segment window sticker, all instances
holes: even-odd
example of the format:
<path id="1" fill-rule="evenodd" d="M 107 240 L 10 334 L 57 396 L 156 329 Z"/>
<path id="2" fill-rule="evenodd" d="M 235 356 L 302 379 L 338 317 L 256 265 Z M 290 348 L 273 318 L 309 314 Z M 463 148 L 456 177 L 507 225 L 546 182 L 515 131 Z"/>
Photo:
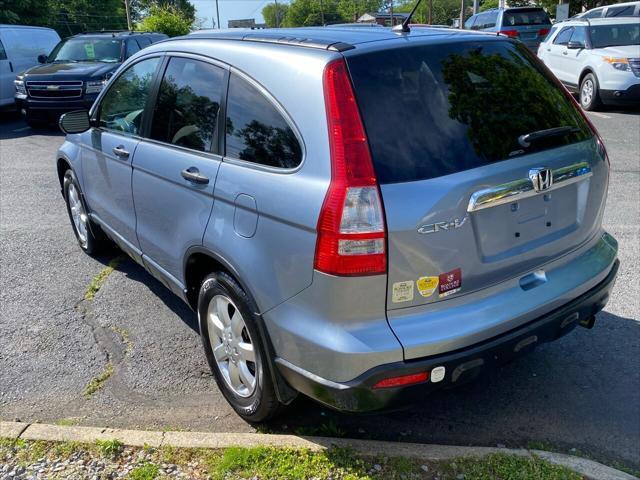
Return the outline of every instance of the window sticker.
<path id="1" fill-rule="evenodd" d="M 85 52 L 87 56 L 87 58 L 92 60 L 95 59 L 95 51 L 94 44 L 92 43 L 85 43 L 84 46 Z"/>
<path id="2" fill-rule="evenodd" d="M 412 281 L 394 282 L 392 289 L 392 302 L 397 303 L 409 301 L 413 300 L 414 296 L 414 282 Z"/>

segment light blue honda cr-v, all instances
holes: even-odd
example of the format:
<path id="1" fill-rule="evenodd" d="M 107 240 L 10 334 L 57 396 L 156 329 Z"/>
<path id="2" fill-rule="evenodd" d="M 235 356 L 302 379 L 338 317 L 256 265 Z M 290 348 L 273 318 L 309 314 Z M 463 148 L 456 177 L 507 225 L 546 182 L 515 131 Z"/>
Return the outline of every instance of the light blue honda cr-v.
<path id="1" fill-rule="evenodd" d="M 235 410 L 248 421 L 265 421 L 300 392 L 342 411 L 375 410 L 412 398 L 414 394 L 460 383 L 581 325 L 591 328 L 595 314 L 605 306 L 617 272 L 617 242 L 601 228 L 610 166 L 601 139 L 569 95 L 523 45 L 506 37 L 446 29 L 413 27 L 411 31 L 339 27 L 254 31 L 204 32 L 153 44 L 128 60 L 110 81 L 89 112 L 69 112 L 60 123 L 68 135 L 56 158 L 59 179 L 80 248 L 93 255 L 109 238 L 197 311 L 205 352 L 219 387 Z"/>

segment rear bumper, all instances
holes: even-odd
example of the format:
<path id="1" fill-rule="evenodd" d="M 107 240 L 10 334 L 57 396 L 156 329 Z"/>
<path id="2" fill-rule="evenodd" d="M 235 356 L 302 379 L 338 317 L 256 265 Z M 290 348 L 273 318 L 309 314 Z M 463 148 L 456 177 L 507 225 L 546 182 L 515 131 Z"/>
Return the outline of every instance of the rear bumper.
<path id="1" fill-rule="evenodd" d="M 385 364 L 371 369 L 349 382 L 332 382 L 306 371 L 280 358 L 276 359 L 280 372 L 293 388 L 326 405 L 343 411 L 358 412 L 377 410 L 401 403 L 407 403 L 418 396 L 445 387 L 463 383 L 490 369 L 494 368 L 534 349 L 536 345 L 553 341 L 570 332 L 579 324 L 591 328 L 596 313 L 603 309 L 608 300 L 616 278 L 619 263 L 616 259 L 604 280 L 590 290 L 559 308 L 520 327 L 480 343 L 455 351 L 419 359 Z M 374 385 L 382 379 L 431 371 L 437 367 L 445 367 L 444 379 L 435 383 L 430 380 L 411 387 L 374 389 Z"/>

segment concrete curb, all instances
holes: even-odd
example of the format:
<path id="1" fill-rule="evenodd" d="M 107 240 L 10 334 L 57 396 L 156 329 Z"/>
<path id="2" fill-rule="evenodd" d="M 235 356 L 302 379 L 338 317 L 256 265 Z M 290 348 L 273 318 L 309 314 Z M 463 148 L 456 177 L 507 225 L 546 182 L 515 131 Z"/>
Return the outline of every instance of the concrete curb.
<path id="1" fill-rule="evenodd" d="M 97 440 L 118 440 L 126 445 L 140 447 L 146 445 L 153 447 L 170 446 L 182 448 L 206 448 L 219 449 L 234 446 L 265 446 L 303 448 L 318 451 L 334 446 L 347 447 L 361 455 L 367 456 L 410 457 L 428 461 L 440 461 L 463 457 L 481 457 L 494 453 L 502 453 L 523 456 L 537 456 L 551 463 L 567 467 L 591 480 L 633 480 L 638 478 L 631 475 L 591 460 L 569 455 L 537 450 L 437 445 L 323 437 L 302 437 L 291 435 L 282 435 L 247 433 L 166 432 L 71 426 L 63 426 L 0 421 L 0 437 L 15 439 L 55 441 L 72 441 L 84 443 L 93 443 Z"/>

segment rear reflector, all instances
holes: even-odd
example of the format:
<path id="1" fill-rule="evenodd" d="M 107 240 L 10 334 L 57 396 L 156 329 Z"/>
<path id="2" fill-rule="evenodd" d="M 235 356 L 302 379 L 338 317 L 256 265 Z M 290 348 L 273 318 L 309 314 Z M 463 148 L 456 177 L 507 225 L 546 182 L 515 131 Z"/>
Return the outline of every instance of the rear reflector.
<path id="1" fill-rule="evenodd" d="M 499 33 L 507 36 L 513 38 L 515 38 L 519 36 L 519 32 L 516 30 L 500 30 Z"/>
<path id="2" fill-rule="evenodd" d="M 550 29 L 547 28 L 543 28 L 539 30 L 538 35 L 539 36 L 545 36 L 549 33 Z"/>
<path id="3" fill-rule="evenodd" d="M 387 378 L 379 381 L 373 387 L 374 389 L 391 388 L 412 385 L 425 382 L 429 379 L 429 372 L 421 372 L 421 373 Z"/>
<path id="4" fill-rule="evenodd" d="M 386 235 L 384 215 L 378 184 L 372 163 L 366 136 L 344 60 L 337 60 L 327 65 L 324 74 L 324 90 L 329 136 L 331 163 L 331 181 L 320 213 L 317 230 L 318 234 L 315 259 L 315 269 L 333 275 L 348 276 L 386 274 Z"/>

